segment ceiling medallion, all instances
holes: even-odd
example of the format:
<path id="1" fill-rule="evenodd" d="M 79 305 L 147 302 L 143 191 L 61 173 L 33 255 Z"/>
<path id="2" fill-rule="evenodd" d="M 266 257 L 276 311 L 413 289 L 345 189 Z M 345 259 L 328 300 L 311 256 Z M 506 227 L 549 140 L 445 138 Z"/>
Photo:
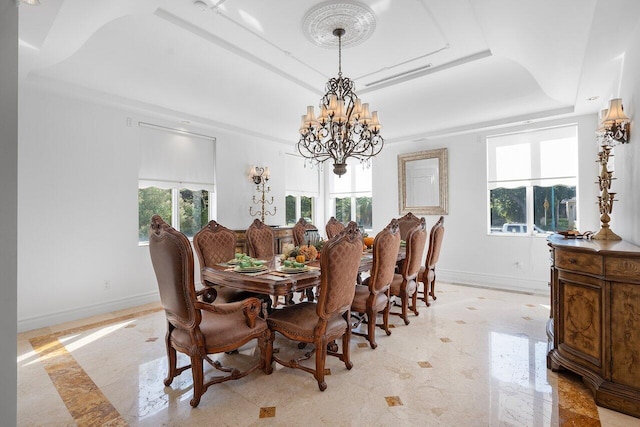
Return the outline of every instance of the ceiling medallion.
<path id="1" fill-rule="evenodd" d="M 372 10 L 366 5 L 355 1 L 349 2 L 327 2 L 319 4 L 308 11 L 302 20 L 302 30 L 309 41 L 318 46 L 326 48 L 334 48 L 338 46 L 338 38 L 334 36 L 333 30 L 337 28 L 345 29 L 341 42 L 342 47 L 358 45 L 368 39 L 374 32 L 376 25 L 375 16 Z"/>

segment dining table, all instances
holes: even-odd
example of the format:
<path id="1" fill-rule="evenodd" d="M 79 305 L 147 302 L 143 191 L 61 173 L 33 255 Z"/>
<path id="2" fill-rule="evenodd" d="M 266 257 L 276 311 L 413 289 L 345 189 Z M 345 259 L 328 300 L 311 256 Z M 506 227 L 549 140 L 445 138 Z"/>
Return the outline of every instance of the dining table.
<path id="1" fill-rule="evenodd" d="M 248 272 L 243 272 L 235 266 L 228 263 L 224 263 L 202 268 L 201 273 L 207 287 L 209 283 L 229 287 L 241 290 L 278 297 L 290 295 L 295 292 L 305 292 L 310 302 L 314 299 L 313 288 L 319 285 L 321 273 L 319 259 L 307 263 L 305 268 L 298 272 L 289 273 L 280 264 L 281 255 L 276 255 L 272 260 L 264 260 L 266 268 L 262 271 Z M 373 255 L 371 251 L 363 251 L 358 270 L 359 275 L 370 270 L 373 265 Z M 398 256 L 398 261 L 403 260 L 405 256 L 405 250 L 401 246 Z"/>

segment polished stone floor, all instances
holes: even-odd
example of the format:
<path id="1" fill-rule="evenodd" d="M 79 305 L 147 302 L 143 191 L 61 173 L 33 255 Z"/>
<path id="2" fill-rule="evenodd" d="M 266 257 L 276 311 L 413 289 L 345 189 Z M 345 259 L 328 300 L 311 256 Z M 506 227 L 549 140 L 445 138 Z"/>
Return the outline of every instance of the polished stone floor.
<path id="1" fill-rule="evenodd" d="M 371 350 L 363 338 L 354 336 L 351 343 L 353 367 L 349 372 L 337 358 L 328 357 L 327 391 L 320 392 L 313 377 L 305 372 L 276 366 L 272 376 L 257 371 L 242 379 L 211 386 L 197 409 L 190 408 L 191 388 L 190 371 L 183 372 L 168 388 L 162 384 L 167 372 L 164 343 L 165 319 L 159 305 L 151 305 L 19 334 L 18 339 L 18 426 L 221 426 L 272 425 L 391 426 L 594 426 L 625 427 L 640 426 L 640 420 L 596 406 L 588 391 L 577 376 L 564 373 L 556 374 L 546 368 L 546 345 L 545 324 L 549 316 L 548 297 L 439 283 L 438 300 L 429 307 L 419 303 L 420 317 L 411 316 L 411 324 L 406 326 L 399 317 L 392 316 L 392 336 L 377 331 L 378 349 Z M 239 354 L 221 355 L 227 364 L 247 365 L 254 355 L 255 347 L 247 346 Z M 278 336 L 275 345 L 282 355 L 295 351 L 295 346 Z"/>

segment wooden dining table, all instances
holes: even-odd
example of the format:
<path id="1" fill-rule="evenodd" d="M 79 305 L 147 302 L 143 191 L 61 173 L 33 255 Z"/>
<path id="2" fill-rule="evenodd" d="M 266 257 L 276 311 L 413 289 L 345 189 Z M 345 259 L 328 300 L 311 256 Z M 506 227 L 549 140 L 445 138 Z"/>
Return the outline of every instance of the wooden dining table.
<path id="1" fill-rule="evenodd" d="M 212 267 L 204 267 L 201 271 L 205 286 L 209 283 L 226 286 L 233 288 L 276 297 L 289 295 L 295 292 L 305 292 L 310 301 L 314 299 L 313 288 L 320 284 L 320 275 L 319 260 L 308 263 L 309 270 L 298 273 L 285 273 L 279 270 L 279 254 L 271 260 L 266 260 L 268 269 L 262 272 L 246 273 L 236 271 L 234 267 L 223 263 Z M 371 270 L 373 263 L 373 254 L 369 252 L 363 252 L 358 270 L 359 274 Z M 406 251 L 402 247 L 398 254 L 398 260 L 404 259 Z"/>

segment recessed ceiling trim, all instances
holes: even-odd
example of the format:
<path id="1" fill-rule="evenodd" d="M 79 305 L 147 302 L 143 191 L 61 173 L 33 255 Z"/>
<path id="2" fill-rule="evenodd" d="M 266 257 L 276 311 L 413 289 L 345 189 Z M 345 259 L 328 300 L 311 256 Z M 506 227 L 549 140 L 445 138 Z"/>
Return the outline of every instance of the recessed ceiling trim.
<path id="1" fill-rule="evenodd" d="M 424 68 L 426 67 L 421 67 L 401 73 L 378 80 L 373 82 L 365 83 L 365 88 L 359 92 L 362 94 L 367 93 L 386 87 L 412 80 L 416 78 L 465 64 L 488 57 L 492 56 L 491 50 L 489 49 L 434 67 Z"/>
<path id="2" fill-rule="evenodd" d="M 154 15 L 193 34 L 221 47 L 247 60 L 272 72 L 310 91 L 319 95 L 323 94 L 320 90 L 286 72 L 259 58 L 247 51 L 215 35 L 210 33 L 171 13 L 161 8 L 154 10 Z"/>
<path id="3" fill-rule="evenodd" d="M 410 141 L 417 142 L 428 138 L 448 136 L 456 134 L 461 134 L 509 126 L 516 126 L 523 123 L 526 120 L 543 119 L 547 120 L 559 118 L 561 116 L 571 114 L 575 112 L 574 106 L 568 106 L 555 109 L 542 111 L 531 114 L 526 114 L 482 122 L 471 123 L 467 125 L 437 130 L 427 132 L 389 139 L 385 139 L 385 143 L 409 142 Z"/>
<path id="4" fill-rule="evenodd" d="M 433 51 L 427 53 L 393 65 L 384 67 L 378 70 L 359 76 L 355 77 L 354 80 L 360 80 L 373 75 L 384 71 L 388 71 L 392 69 L 427 57 L 443 51 L 449 48 L 451 46 L 448 44 L 444 46 Z M 399 73 L 392 77 L 387 77 L 386 79 L 392 78 L 415 71 L 432 66 L 432 64 L 428 64 L 427 66 L 422 66 L 412 70 L 401 73 Z M 372 85 L 378 82 L 372 82 L 367 85 Z"/>
<path id="5" fill-rule="evenodd" d="M 309 70 L 327 80 L 329 77 L 307 63 L 303 61 L 287 50 L 274 43 L 250 27 L 236 20 L 224 13 L 223 9 L 218 9 L 217 7 L 222 1 L 218 5 L 214 6 L 216 15 L 223 19 L 224 19 L 257 38 L 266 44 L 281 52 L 284 55 L 297 62 Z"/>

